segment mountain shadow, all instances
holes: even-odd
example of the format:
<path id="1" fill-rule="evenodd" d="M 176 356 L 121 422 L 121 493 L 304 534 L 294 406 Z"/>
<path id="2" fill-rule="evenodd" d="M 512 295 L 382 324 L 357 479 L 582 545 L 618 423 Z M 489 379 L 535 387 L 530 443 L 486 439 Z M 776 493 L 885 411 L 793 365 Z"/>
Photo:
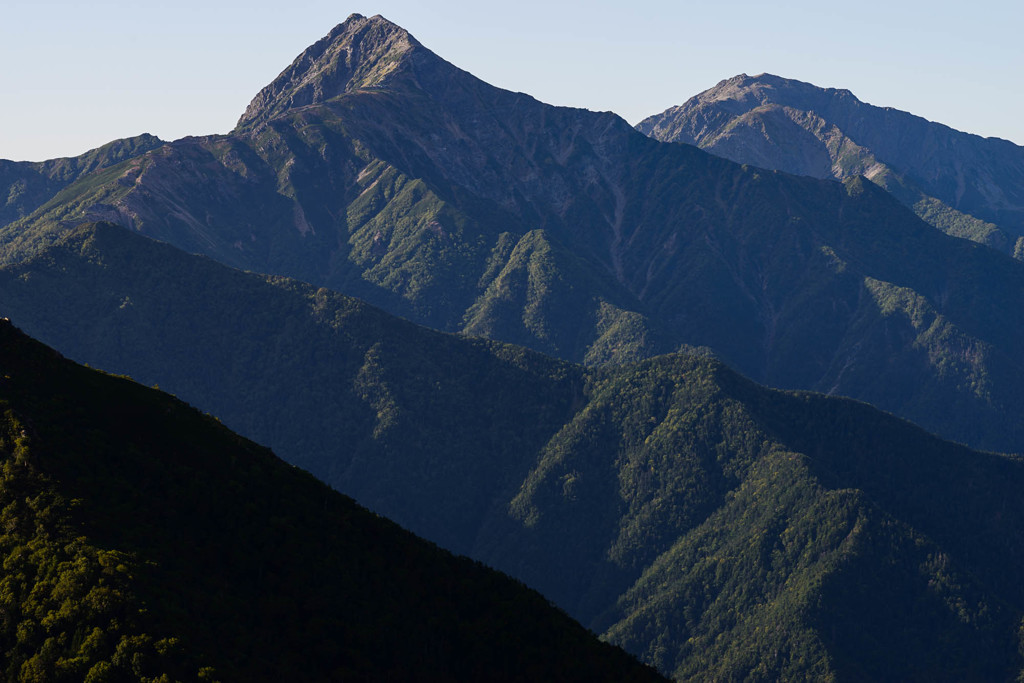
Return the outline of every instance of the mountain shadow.
<path id="1" fill-rule="evenodd" d="M 134 383 L 75 365 L 2 320 L 0 326 L 0 457 L 4 563 L 0 635 L 6 680 L 150 681 L 195 680 L 453 680 L 664 680 L 620 650 L 599 641 L 533 591 L 466 558 L 458 558 L 384 520 L 182 402 Z"/>

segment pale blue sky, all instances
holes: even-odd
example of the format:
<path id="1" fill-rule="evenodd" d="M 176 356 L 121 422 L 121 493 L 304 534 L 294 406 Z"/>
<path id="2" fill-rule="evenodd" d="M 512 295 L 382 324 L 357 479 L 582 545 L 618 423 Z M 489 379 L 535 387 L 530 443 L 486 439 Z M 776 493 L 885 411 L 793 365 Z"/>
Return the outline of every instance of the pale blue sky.
<path id="1" fill-rule="evenodd" d="M 1024 0 L 929 1 L 901 0 L 824 3 L 819 0 L 708 2 L 653 0 L 571 2 L 523 0 L 498 5 L 458 0 L 366 0 L 362 4 L 313 0 L 222 0 L 162 2 L 111 0 L 0 0 L 0 159 L 33 160 L 76 155 L 110 140 L 148 132 L 165 139 L 229 131 L 253 95 L 287 66 L 298 53 L 352 13 L 381 14 L 404 27 L 441 57 L 497 86 L 528 93 L 548 103 L 615 111 L 633 124 L 736 74 L 769 72 L 823 86 L 848 88 L 863 101 L 906 110 L 968 132 L 1024 143 Z"/>

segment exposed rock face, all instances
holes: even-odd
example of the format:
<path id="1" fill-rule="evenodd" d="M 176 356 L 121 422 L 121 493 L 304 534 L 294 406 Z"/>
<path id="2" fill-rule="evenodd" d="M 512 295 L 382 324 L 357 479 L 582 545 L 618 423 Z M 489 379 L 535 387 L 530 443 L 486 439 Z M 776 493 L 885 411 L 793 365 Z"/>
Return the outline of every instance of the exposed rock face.
<path id="1" fill-rule="evenodd" d="M 254 98 L 237 124 L 241 128 L 262 123 L 285 111 L 323 102 L 357 89 L 382 86 L 402 67 L 404 55 L 421 46 L 409 33 L 377 16 L 369 19 L 354 13 L 343 23 L 334 28 L 329 34 L 303 52 L 292 64 Z"/>
<path id="2" fill-rule="evenodd" d="M 689 143 L 738 162 L 814 177 L 843 179 L 860 174 L 885 187 L 928 222 L 951 234 L 982 242 L 1011 253 L 1017 238 L 1024 234 L 1024 149 L 1005 140 L 967 134 L 896 109 L 876 107 L 859 101 L 849 90 L 824 88 L 767 74 L 751 77 L 744 74 L 727 80 L 679 105 L 642 121 L 636 128 L 655 139 Z"/>

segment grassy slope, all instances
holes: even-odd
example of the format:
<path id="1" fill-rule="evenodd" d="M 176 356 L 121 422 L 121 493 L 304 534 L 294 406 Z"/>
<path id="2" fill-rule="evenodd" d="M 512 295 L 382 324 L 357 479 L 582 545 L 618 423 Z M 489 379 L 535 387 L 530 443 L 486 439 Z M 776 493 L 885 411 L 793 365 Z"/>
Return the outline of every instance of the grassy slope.
<path id="1" fill-rule="evenodd" d="M 146 134 L 131 138 L 116 140 L 76 157 L 55 159 L 43 162 L 13 162 L 0 159 L 0 198 L 4 201 L 0 207 L 0 225 L 5 225 L 31 214 L 64 188 L 92 173 L 141 155 L 164 144 L 158 138 Z"/>

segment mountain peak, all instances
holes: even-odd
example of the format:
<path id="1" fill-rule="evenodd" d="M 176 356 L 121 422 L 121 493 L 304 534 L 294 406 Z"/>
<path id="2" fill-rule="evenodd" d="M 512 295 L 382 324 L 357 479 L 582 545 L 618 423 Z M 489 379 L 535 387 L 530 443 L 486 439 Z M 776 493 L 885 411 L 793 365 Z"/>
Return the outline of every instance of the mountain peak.
<path id="1" fill-rule="evenodd" d="M 758 102 L 762 104 L 773 104 L 780 100 L 800 96 L 819 100 L 823 98 L 851 98 L 858 102 L 857 98 L 847 89 L 823 88 L 810 83 L 766 73 L 750 76 L 744 73 L 722 81 L 715 86 L 692 98 L 690 102 L 716 102 L 728 100 L 736 102 Z"/>
<path id="2" fill-rule="evenodd" d="M 368 18 L 358 14 L 352 14 L 323 38 L 305 50 L 276 79 L 257 94 L 238 121 L 237 128 L 260 124 L 291 109 L 319 103 L 358 89 L 383 86 L 395 73 L 400 71 L 408 54 L 414 49 L 423 47 L 406 30 L 378 15 Z"/>
<path id="3" fill-rule="evenodd" d="M 707 147 L 701 141 L 714 130 L 720 132 L 729 121 L 763 107 L 791 107 L 818 114 L 838 108 L 851 109 L 862 107 L 863 103 L 848 90 L 820 87 L 810 83 L 766 73 L 750 76 L 743 73 L 721 81 L 714 86 L 663 112 L 644 119 L 636 127 L 641 133 L 663 141 L 677 141 Z M 761 160 L 749 161 L 755 165 L 774 166 Z"/>

